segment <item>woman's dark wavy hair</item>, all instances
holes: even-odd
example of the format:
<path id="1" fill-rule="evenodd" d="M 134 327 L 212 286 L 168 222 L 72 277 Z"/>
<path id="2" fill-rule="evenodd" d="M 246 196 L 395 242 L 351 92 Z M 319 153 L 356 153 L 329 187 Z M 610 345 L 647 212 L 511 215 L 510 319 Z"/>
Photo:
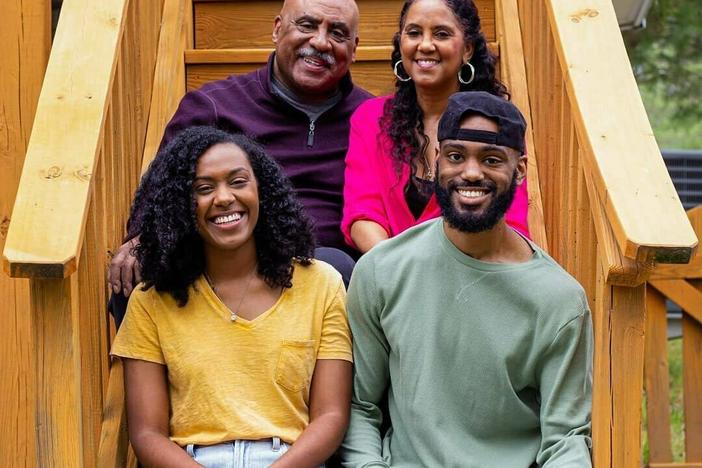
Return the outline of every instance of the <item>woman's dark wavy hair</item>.
<path id="1" fill-rule="evenodd" d="M 191 127 L 181 132 L 157 155 L 144 176 L 137 191 L 132 209 L 133 228 L 140 230 L 140 240 L 134 254 L 140 263 L 144 290 L 154 287 L 157 291 L 170 293 L 181 307 L 188 302 L 188 288 L 206 270 L 203 241 L 197 230 L 194 198 L 192 189 L 198 160 L 209 148 L 220 143 L 232 143 L 246 153 L 258 185 L 259 215 L 253 234 L 256 244 L 257 265 L 258 272 L 270 287 L 292 287 L 293 260 L 308 266 L 313 255 L 314 241 L 310 222 L 304 214 L 301 205 L 296 199 L 291 185 L 278 166 L 265 152 L 262 147 L 243 135 L 229 133 L 210 127 Z"/>
<path id="2" fill-rule="evenodd" d="M 395 83 L 395 95 L 385 103 L 384 112 L 381 118 L 381 127 L 392 143 L 392 155 L 400 168 L 402 164 L 410 163 L 413 157 L 421 152 L 428 142 L 423 125 L 423 113 L 418 104 L 416 90 L 412 81 L 403 82 L 398 79 Z M 486 40 L 482 32 L 477 8 L 472 0 L 442 0 L 452 11 L 462 27 L 466 43 L 472 43 L 474 51 L 470 61 L 475 69 L 475 80 L 469 85 L 459 83 L 460 91 L 484 91 L 509 99 L 510 95 L 505 85 L 497 79 L 495 73 L 496 59 L 488 48 Z M 417 0 L 406 0 L 401 10 L 398 29 L 393 38 L 393 48 L 391 66 L 401 59 L 400 44 L 401 35 L 409 8 Z"/>

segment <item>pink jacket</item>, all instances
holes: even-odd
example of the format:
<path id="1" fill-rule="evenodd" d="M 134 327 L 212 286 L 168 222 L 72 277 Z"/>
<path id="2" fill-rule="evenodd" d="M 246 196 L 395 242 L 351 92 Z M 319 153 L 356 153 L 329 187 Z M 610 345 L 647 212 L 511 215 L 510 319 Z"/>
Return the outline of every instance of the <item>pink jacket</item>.
<path id="1" fill-rule="evenodd" d="M 434 195 L 430 200 L 419 219 L 415 219 L 405 200 L 404 189 L 410 177 L 409 165 L 403 165 L 399 174 L 396 169 L 396 163 L 391 154 L 392 144 L 385 134 L 381 134 L 379 121 L 383 113 L 384 104 L 392 96 L 385 96 L 368 100 L 359 106 L 352 116 L 348 151 L 346 158 L 343 216 L 341 226 L 346 242 L 356 248 L 350 236 L 351 225 L 357 220 L 369 220 L 378 223 L 392 237 L 415 225 L 436 217 L 440 216 L 440 210 Z M 528 206 L 527 185 L 525 180 L 518 188 L 512 205 L 505 215 L 508 224 L 528 237 L 527 210 Z"/>

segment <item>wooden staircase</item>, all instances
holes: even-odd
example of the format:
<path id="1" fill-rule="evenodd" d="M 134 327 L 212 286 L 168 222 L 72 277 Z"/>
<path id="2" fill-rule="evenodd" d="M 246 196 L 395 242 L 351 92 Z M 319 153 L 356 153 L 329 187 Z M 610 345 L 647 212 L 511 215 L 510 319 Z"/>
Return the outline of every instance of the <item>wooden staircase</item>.
<path id="1" fill-rule="evenodd" d="M 32 325 L 31 348 L 35 354 L 27 373 L 34 389 L 29 399 L 35 425 L 29 453 L 19 465 L 58 466 L 125 466 L 128 462 L 121 366 L 109 362 L 107 352 L 114 330 L 105 313 L 108 293 L 104 277 L 110 253 L 120 244 L 131 199 L 141 171 L 154 156 L 164 128 L 185 91 L 232 73 L 242 73 L 263 65 L 272 50 L 271 29 L 281 1 L 169 0 L 65 0 L 41 94 L 4 251 L 4 268 L 11 276 L 29 278 L 28 311 Z M 593 412 L 593 458 L 597 467 L 640 467 L 645 315 L 645 282 L 658 263 L 688 263 L 695 253 L 697 240 L 664 167 L 634 81 L 612 7 L 609 0 L 476 0 L 491 49 L 499 56 L 500 73 L 529 122 L 528 140 L 530 205 L 529 223 L 533 238 L 585 286 L 595 323 L 595 380 Z M 361 14 L 361 41 L 352 73 L 355 81 L 376 94 L 391 92 L 390 42 L 402 2 L 398 0 L 357 0 Z"/>

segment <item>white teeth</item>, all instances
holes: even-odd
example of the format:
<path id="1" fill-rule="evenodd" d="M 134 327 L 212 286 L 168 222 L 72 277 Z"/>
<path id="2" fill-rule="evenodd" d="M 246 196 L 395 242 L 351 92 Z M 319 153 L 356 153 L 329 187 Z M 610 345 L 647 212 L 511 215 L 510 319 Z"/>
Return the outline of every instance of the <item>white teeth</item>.
<path id="1" fill-rule="evenodd" d="M 481 196 L 484 195 L 484 191 L 470 190 L 458 190 L 459 194 L 464 197 L 471 198 L 476 198 Z"/>
<path id="2" fill-rule="evenodd" d="M 308 58 L 304 58 L 303 60 L 307 63 L 312 65 L 319 66 L 323 65 L 323 62 L 316 60 Z"/>
<path id="3" fill-rule="evenodd" d="M 430 66 L 435 64 L 438 62 L 435 60 L 417 60 L 418 64 L 421 66 Z"/>
<path id="4" fill-rule="evenodd" d="M 221 224 L 233 222 L 237 221 L 241 219 L 241 214 L 239 213 L 234 213 L 234 214 L 223 216 L 216 217 L 213 222 L 216 224 Z"/>

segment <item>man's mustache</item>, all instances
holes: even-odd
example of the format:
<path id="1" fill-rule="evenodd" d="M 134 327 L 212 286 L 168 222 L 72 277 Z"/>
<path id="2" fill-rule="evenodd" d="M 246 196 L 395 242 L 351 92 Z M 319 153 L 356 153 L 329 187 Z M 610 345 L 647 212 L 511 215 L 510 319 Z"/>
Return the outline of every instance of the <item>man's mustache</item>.
<path id="1" fill-rule="evenodd" d="M 315 58 L 323 61 L 329 66 L 335 65 L 336 63 L 335 57 L 329 53 L 323 53 L 311 47 L 306 47 L 298 50 L 298 56 L 302 58 Z"/>

